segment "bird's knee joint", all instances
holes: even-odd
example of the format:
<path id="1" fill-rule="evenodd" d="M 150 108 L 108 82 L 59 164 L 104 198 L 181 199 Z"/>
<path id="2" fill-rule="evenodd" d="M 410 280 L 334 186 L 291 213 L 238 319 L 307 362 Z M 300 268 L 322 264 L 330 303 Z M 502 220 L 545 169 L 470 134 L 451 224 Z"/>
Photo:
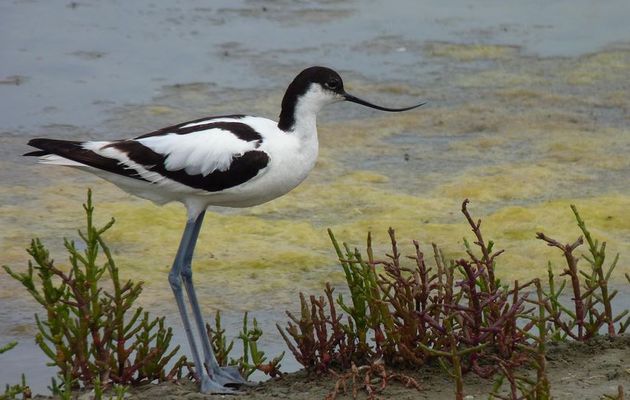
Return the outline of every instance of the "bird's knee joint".
<path id="1" fill-rule="evenodd" d="M 178 275 L 173 273 L 169 273 L 168 278 L 169 283 L 171 287 L 174 291 L 181 291 L 182 285 L 181 277 Z"/>
<path id="2" fill-rule="evenodd" d="M 181 272 L 181 276 L 183 280 L 190 281 L 192 280 L 192 270 L 191 266 L 185 266 L 182 270 Z"/>

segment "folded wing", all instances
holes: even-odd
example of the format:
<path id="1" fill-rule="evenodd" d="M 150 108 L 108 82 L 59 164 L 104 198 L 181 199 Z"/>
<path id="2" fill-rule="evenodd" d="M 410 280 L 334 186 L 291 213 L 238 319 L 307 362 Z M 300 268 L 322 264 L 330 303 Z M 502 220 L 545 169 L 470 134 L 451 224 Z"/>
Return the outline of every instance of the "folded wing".
<path id="1" fill-rule="evenodd" d="M 155 184 L 178 183 L 188 187 L 212 192 L 216 192 L 240 185 L 263 173 L 270 161 L 269 154 L 259 149 L 263 137 L 247 124 L 240 122 L 235 118 L 199 120 L 162 129 L 134 139 L 115 141 L 96 141 L 82 142 L 51 139 L 33 139 L 28 144 L 41 150 L 26 154 L 41 157 L 42 162 L 90 167 L 131 178 Z"/>

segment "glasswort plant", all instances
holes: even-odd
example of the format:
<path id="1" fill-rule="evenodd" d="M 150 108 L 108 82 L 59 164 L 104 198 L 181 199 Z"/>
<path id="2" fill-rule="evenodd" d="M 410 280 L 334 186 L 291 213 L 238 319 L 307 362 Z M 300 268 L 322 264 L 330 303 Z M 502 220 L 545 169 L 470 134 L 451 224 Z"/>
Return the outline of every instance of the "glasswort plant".
<path id="1" fill-rule="evenodd" d="M 121 282 L 116 265 L 102 235 L 115 223 L 113 218 L 103 227 L 96 227 L 93 222 L 94 207 L 90 190 L 86 202 L 83 206 L 86 216 L 86 230 L 78 232 L 85 249 L 80 251 L 75 242 L 65 238 L 65 246 L 69 254 L 69 269 L 57 267 L 51 258 L 48 251 L 39 239 L 34 239 L 27 251 L 32 257 L 26 272 L 17 272 L 6 266 L 3 267 L 12 277 L 21 282 L 31 295 L 45 310 L 44 316 L 35 315 L 38 331 L 35 341 L 50 359 L 50 365 L 58 366 L 58 376 L 66 386 L 73 388 L 102 387 L 106 388 L 116 384 L 124 385 L 173 380 L 181 376 L 182 368 L 187 365 L 185 357 L 178 358 L 169 370 L 166 365 L 177 355 L 180 346 L 170 347 L 173 331 L 165 326 L 164 317 L 154 318 L 135 304 L 142 290 L 142 283 Z M 71 388 L 65 387 L 64 392 Z"/>

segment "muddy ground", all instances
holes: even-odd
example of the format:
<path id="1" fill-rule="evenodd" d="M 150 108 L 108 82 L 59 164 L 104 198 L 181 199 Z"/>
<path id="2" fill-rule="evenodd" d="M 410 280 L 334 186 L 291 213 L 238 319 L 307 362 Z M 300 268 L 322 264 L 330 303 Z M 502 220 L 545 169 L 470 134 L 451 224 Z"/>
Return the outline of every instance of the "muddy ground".
<path id="1" fill-rule="evenodd" d="M 550 345 L 548 351 L 548 374 L 551 384 L 553 398 L 559 400 L 565 399 L 578 400 L 602 399 L 605 394 L 612 395 L 616 393 L 619 385 L 624 385 L 626 393 L 630 393 L 630 335 L 615 339 L 598 338 L 586 343 L 567 343 Z M 322 399 L 331 394 L 335 386 L 336 378 L 332 375 L 316 376 L 300 371 L 295 373 L 288 374 L 279 379 L 264 382 L 242 394 L 236 395 L 205 395 L 198 393 L 196 385 L 190 382 L 179 384 L 168 383 L 137 388 L 131 390 L 126 398 L 143 400 L 148 399 L 212 399 L 227 398 L 233 400 L 246 400 L 291 399 L 301 400 Z M 378 398 L 403 400 L 412 399 L 421 399 L 444 400 L 454 398 L 454 383 L 439 368 L 425 368 L 419 371 L 390 371 L 411 376 L 419 382 L 421 390 L 406 387 L 398 382 L 390 383 L 383 392 L 378 394 Z M 478 378 L 470 374 L 465 381 L 465 399 L 486 399 L 492 388 L 493 381 Z M 339 393 L 337 399 L 348 399 L 353 397 L 350 381 L 347 394 Z M 358 399 L 364 399 L 368 397 L 365 391 L 359 391 Z M 80 399 L 89 399 L 89 395 L 83 394 Z M 43 396 L 36 396 L 41 400 L 51 398 Z M 532 374 L 532 370 L 522 372 Z"/>

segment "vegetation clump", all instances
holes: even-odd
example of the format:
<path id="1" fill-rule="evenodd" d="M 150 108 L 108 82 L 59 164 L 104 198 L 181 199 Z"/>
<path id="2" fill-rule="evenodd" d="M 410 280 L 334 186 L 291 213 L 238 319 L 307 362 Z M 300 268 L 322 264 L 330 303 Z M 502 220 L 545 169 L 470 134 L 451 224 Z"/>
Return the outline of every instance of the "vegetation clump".
<path id="1" fill-rule="evenodd" d="M 195 379 L 197 374 L 184 356 L 177 356 L 180 346 L 170 346 L 174 331 L 165 325 L 164 317 L 152 318 L 149 313 L 134 305 L 142 291 L 143 282 L 121 281 L 116 264 L 102 236 L 114 225 L 114 218 L 102 227 L 96 227 L 93 222 L 94 208 L 90 190 L 83 206 L 86 216 L 86 231 L 79 231 L 80 243 L 65 239 L 64 243 L 69 255 L 69 268 L 57 267 L 40 239 L 34 239 L 27 251 L 33 258 L 25 272 L 18 272 L 3 266 L 10 276 L 19 281 L 45 310 L 45 317 L 34 315 L 38 329 L 36 342 L 50 360 L 49 365 L 57 367 L 57 379 L 52 380 L 51 392 L 63 398 L 70 398 L 75 390 L 91 389 L 97 398 L 101 398 L 104 390 L 110 389 L 118 398 L 124 397 L 127 387 L 156 382 L 178 381 L 188 370 L 187 377 Z M 214 326 L 206 325 L 219 365 L 236 365 L 243 376 L 248 377 L 258 370 L 271 377 L 279 376 L 283 353 L 269 361 L 257 344 L 263 333 L 255 318 L 250 322 L 245 312 L 242 330 L 237 337 L 242 341 L 243 354 L 236 358 L 230 357 L 234 342 L 228 342 L 217 310 Z M 21 384 L 7 387 L 3 398 L 11 399 L 20 394 L 30 399 L 30 392 L 23 376 Z M 15 347 L 15 342 L 0 348 L 0 353 Z"/>
<path id="2" fill-rule="evenodd" d="M 58 375 L 65 389 L 106 388 L 116 385 L 136 385 L 156 381 L 160 382 L 176 380 L 182 376 L 183 368 L 187 366 L 185 357 L 175 358 L 180 346 L 171 347 L 172 329 L 165 326 L 164 317 L 153 318 L 135 303 L 142 291 L 142 283 L 122 282 L 110 251 L 101 236 L 114 224 L 114 218 L 102 227 L 96 227 L 93 222 L 94 209 L 90 190 L 84 208 L 86 215 L 86 231 L 79 231 L 80 243 L 66 239 L 64 243 L 69 255 L 69 265 L 67 269 L 56 266 L 48 251 L 39 239 L 34 239 L 27 251 L 32 257 L 26 272 L 17 272 L 6 266 L 3 267 L 11 276 L 20 282 L 44 309 L 44 316 L 35 315 L 38 330 L 36 342 L 50 360 L 49 364 L 58 368 Z M 53 391 L 60 391 L 59 387 L 53 378 Z"/>
<path id="3" fill-rule="evenodd" d="M 242 329 L 239 333 L 238 337 L 241 341 L 242 347 L 242 355 L 236 359 L 230 357 L 234 344 L 233 340 L 228 343 L 225 333 L 225 329 L 222 328 L 220 312 L 218 310 L 215 315 L 215 319 L 214 326 L 206 323 L 206 329 L 210 338 L 213 349 L 217 362 L 221 366 L 236 366 L 243 377 L 247 380 L 254 372 L 259 371 L 270 377 L 278 377 L 281 375 L 280 368 L 280 363 L 284 356 L 284 352 L 274 358 L 268 362 L 264 352 L 259 349 L 258 342 L 264 333 L 259 327 L 256 318 L 253 318 L 252 323 L 253 327 L 249 327 L 247 311 L 243 317 Z"/>
<path id="4" fill-rule="evenodd" d="M 574 250 L 583 243 L 583 237 L 566 246 L 540 232 L 537 237 L 562 251 L 568 267 L 561 273 L 571 281 L 573 305 L 563 303 L 565 282 L 558 283 L 550 264 L 547 292 L 538 279 L 527 282 L 502 282 L 496 275 L 497 262 L 504 250 L 497 250 L 494 242 L 485 240 L 481 230 L 481 220 L 472 219 L 465 200 L 461 209 L 475 237 L 472 243 L 464 239 L 466 258 L 447 260 L 437 245 L 432 245 L 432 267 L 417 241 L 413 242 L 412 264 L 404 263 L 393 228 L 389 230 L 391 252 L 378 259 L 373 252 L 371 235 L 368 233 L 366 254 L 345 244 L 340 245 L 330 230 L 330 236 L 346 278 L 349 299 L 340 294 L 335 298 L 332 286 L 327 283 L 322 297 L 300 295 L 300 316 L 287 312 L 290 320 L 285 328 L 277 327 L 298 362 L 309 370 L 322 373 L 331 371 L 339 379 L 329 398 L 333 398 L 344 389 L 349 375 L 355 382 L 360 371 L 380 371 L 382 385 L 376 390 L 367 375 L 364 380 L 368 398 L 376 398 L 376 393 L 386 387 L 386 367 L 416 367 L 437 364 L 454 379 L 456 399 L 464 398 L 464 374 L 471 372 L 483 378 L 498 377 L 491 398 L 520 399 L 550 399 L 550 388 L 545 365 L 546 343 L 550 340 L 572 339 L 583 341 L 601 333 L 613 336 L 623 334 L 630 324 L 627 310 L 616 316 L 612 310 L 612 301 L 617 292 L 609 288 L 608 281 L 617 263 L 618 256 L 605 268 L 605 243 L 599 244 L 588 231 L 576 208 L 572 208 L 579 227 L 589 246 L 588 268 L 580 271 Z M 534 379 L 517 371 L 527 365 L 536 372 Z M 410 377 L 403 376 L 404 383 L 410 384 Z M 350 372 L 339 374 L 336 369 Z M 504 381 L 508 388 L 501 391 Z"/>

